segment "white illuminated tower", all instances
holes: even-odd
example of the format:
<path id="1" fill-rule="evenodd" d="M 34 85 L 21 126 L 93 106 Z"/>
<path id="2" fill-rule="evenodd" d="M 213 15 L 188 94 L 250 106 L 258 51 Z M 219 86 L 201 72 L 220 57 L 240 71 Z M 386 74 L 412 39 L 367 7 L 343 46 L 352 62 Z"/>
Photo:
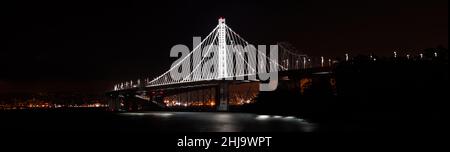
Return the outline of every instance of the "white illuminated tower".
<path id="1" fill-rule="evenodd" d="M 228 77 L 227 66 L 227 51 L 226 44 L 227 46 L 226 39 L 226 29 L 225 18 L 220 17 L 218 21 L 218 41 L 219 45 L 218 52 L 218 78 L 220 79 Z M 228 109 L 228 87 L 227 83 L 221 83 L 219 89 L 219 103 L 218 110 L 221 111 L 227 111 Z"/>
<path id="2" fill-rule="evenodd" d="M 218 33 L 218 41 L 219 45 L 218 52 L 218 78 L 223 78 L 228 77 L 227 66 L 227 59 L 226 40 L 226 29 L 225 18 L 220 17 L 218 21 L 219 22 Z"/>

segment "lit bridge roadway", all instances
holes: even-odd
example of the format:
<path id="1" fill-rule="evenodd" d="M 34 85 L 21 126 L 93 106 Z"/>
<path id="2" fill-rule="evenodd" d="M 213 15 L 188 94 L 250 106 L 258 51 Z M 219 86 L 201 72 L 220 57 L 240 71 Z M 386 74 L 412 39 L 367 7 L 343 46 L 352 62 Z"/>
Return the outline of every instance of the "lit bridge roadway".
<path id="1" fill-rule="evenodd" d="M 150 81 L 147 79 L 141 83 L 141 80 L 125 82 L 114 85 L 113 91 L 108 92 L 107 95 L 110 99 L 109 105 L 112 110 L 125 110 L 129 111 L 142 110 L 146 104 L 161 107 L 177 107 L 204 106 L 221 111 L 227 111 L 230 105 L 240 105 L 252 102 L 259 92 L 259 84 L 261 81 L 257 79 L 247 80 L 237 79 L 237 77 L 244 78 L 253 77 L 261 73 L 267 73 L 274 72 L 278 73 L 279 82 L 288 81 L 295 83 L 300 79 L 317 75 L 329 75 L 334 63 L 331 59 L 326 60 L 321 56 L 318 63 L 315 59 L 298 52 L 297 50 L 287 43 L 278 43 L 278 57 L 268 57 L 265 53 L 258 50 L 252 54 L 247 48 L 250 44 L 225 24 L 225 18 L 220 18 L 219 23 L 190 53 L 183 57 L 168 70 L 161 75 Z M 199 76 L 194 74 L 204 71 L 203 67 L 209 59 L 217 65 L 217 72 Z M 189 74 L 177 80 L 173 79 L 173 75 L 178 76 L 176 71 L 187 62 L 189 62 Z M 235 68 L 240 65 L 244 65 L 245 70 L 239 70 Z M 259 65 L 261 61 L 268 64 L 256 66 L 257 60 Z M 199 58 L 195 57 L 196 52 L 203 55 Z M 210 57 L 216 55 L 216 57 Z"/>

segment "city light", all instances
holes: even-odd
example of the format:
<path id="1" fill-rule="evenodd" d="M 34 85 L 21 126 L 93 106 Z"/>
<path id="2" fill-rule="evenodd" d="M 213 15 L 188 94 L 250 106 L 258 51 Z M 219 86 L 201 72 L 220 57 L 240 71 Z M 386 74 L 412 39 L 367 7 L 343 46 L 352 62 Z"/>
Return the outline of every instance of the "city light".
<path id="1" fill-rule="evenodd" d="M 321 67 L 325 66 L 324 65 L 324 58 L 325 57 L 321 56 Z"/>
<path id="2" fill-rule="evenodd" d="M 307 68 L 306 67 L 306 57 L 303 57 L 303 69 Z"/>

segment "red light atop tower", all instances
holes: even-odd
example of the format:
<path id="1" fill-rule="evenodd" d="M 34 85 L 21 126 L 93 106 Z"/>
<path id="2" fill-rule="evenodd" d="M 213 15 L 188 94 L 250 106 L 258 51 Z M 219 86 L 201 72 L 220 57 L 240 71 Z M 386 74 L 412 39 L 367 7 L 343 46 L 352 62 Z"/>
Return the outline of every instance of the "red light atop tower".
<path id="1" fill-rule="evenodd" d="M 225 23 L 225 18 L 221 17 L 220 16 L 218 22 L 219 20 L 219 24 Z"/>

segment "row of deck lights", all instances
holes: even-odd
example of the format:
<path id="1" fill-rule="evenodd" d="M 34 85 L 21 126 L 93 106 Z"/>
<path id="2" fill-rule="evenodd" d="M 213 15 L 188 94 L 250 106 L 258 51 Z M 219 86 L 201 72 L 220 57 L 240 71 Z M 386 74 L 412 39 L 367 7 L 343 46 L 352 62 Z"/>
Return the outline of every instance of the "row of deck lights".
<path id="1" fill-rule="evenodd" d="M 303 57 L 302 61 L 303 69 L 306 69 L 308 64 L 308 67 L 312 67 L 312 65 L 311 58 L 309 58 Z M 328 62 L 328 66 L 331 66 L 333 62 L 334 61 L 330 58 L 329 57 L 326 61 L 324 56 L 322 56 L 320 57 L 321 61 L 321 67 L 324 67 L 325 66 L 325 62 Z M 290 69 L 289 63 L 289 59 L 286 59 L 281 61 L 283 66 L 288 70 Z M 299 64 L 299 60 L 295 60 L 296 65 L 294 66 L 296 67 L 293 68 L 298 69 L 300 68 Z"/>
<path id="2" fill-rule="evenodd" d="M 140 79 L 138 79 L 135 84 L 134 84 L 132 80 L 131 81 L 118 84 L 114 85 L 114 91 L 132 88 L 135 88 L 141 85 Z M 311 58 L 309 58 L 303 57 L 303 68 L 305 69 L 307 64 L 309 64 L 311 67 Z M 289 69 L 289 61 L 287 58 L 286 60 L 282 60 L 284 66 L 285 65 Z M 325 61 L 325 59 L 322 55 L 321 58 L 321 67 L 324 67 Z M 345 61 L 349 61 L 349 53 L 345 53 Z M 372 54 L 369 56 L 370 60 L 376 61 L 377 60 Z M 397 51 L 395 51 L 393 52 L 394 58 L 398 58 L 398 54 Z M 331 66 L 332 64 L 332 60 L 330 57 L 328 60 L 328 66 Z M 423 53 L 420 53 L 419 55 L 420 59 L 423 59 L 424 57 Z M 410 54 L 406 54 L 406 58 L 409 60 L 411 57 L 411 55 Z M 438 53 L 434 51 L 433 55 L 434 57 L 438 57 Z M 296 68 L 300 67 L 298 65 L 298 62 L 300 61 L 296 60 Z M 147 83 L 149 82 L 147 78 L 145 81 Z"/>
<path id="3" fill-rule="evenodd" d="M 421 59 L 423 59 L 424 58 L 424 54 L 423 53 L 419 53 L 420 60 Z M 433 55 L 433 57 L 437 58 L 438 57 L 438 53 L 436 52 L 434 52 Z M 397 58 L 398 56 L 398 54 L 395 50 L 394 52 L 394 58 Z M 406 58 L 409 59 L 411 58 L 411 55 L 410 54 L 406 54 Z"/>
<path id="4" fill-rule="evenodd" d="M 126 89 L 139 87 L 141 84 L 141 80 L 139 79 L 135 82 L 137 83 L 133 83 L 133 80 L 125 82 L 119 84 L 115 84 L 114 87 L 114 91 L 116 91 Z M 148 77 L 145 81 L 145 85 L 146 84 L 149 82 L 148 79 Z"/>
<path id="5" fill-rule="evenodd" d="M 349 54 L 347 53 L 345 53 L 345 61 L 349 61 Z M 393 53 L 394 57 L 393 55 L 394 58 L 398 58 L 398 54 L 397 51 L 394 51 Z M 372 60 L 376 61 L 376 59 L 372 54 L 368 57 Z M 419 53 L 420 60 L 421 59 L 425 58 L 424 57 L 423 53 Z M 407 59 L 411 59 L 411 54 L 407 53 L 409 54 L 406 54 L 406 57 Z M 433 55 L 435 58 L 438 57 L 438 53 L 436 52 L 434 52 Z M 323 57 L 322 59 L 322 65 L 323 63 Z"/>

